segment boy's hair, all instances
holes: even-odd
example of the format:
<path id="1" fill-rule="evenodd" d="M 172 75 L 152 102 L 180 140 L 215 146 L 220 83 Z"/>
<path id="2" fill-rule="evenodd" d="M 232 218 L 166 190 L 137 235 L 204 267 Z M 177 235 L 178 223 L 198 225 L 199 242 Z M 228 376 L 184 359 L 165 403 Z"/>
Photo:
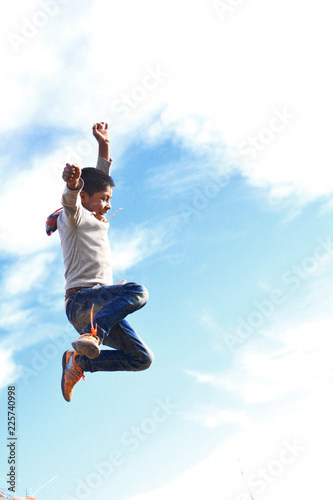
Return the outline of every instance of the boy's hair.
<path id="1" fill-rule="evenodd" d="M 88 167 L 81 170 L 81 178 L 83 179 L 84 183 L 83 189 L 90 197 L 94 195 L 94 193 L 104 190 L 109 185 L 112 189 L 115 185 L 113 179 L 109 176 L 100 170 L 93 168 Z"/>

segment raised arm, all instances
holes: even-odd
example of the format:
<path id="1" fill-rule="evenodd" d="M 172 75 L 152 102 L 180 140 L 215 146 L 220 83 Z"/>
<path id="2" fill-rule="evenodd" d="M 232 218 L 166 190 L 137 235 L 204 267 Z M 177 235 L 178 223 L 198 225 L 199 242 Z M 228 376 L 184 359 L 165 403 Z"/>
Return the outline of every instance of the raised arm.
<path id="1" fill-rule="evenodd" d="M 98 155 L 108 161 L 110 161 L 110 155 L 109 146 L 110 144 L 108 128 L 108 123 L 100 122 L 93 124 L 93 134 L 97 141 L 99 145 L 99 150 Z"/>
<path id="2" fill-rule="evenodd" d="M 61 201 L 64 209 L 64 214 L 72 226 L 79 223 L 81 217 L 82 209 L 80 193 L 83 187 L 83 181 L 81 178 L 81 169 L 75 164 L 71 164 L 67 163 L 63 171 L 62 177 L 66 184 L 65 190 L 64 190 Z"/>
<path id="3" fill-rule="evenodd" d="M 67 163 L 63 171 L 62 176 L 63 180 L 66 182 L 69 189 L 73 190 L 77 189 L 79 182 L 80 177 L 81 175 L 81 171 L 80 167 L 75 164 L 71 164 Z"/>

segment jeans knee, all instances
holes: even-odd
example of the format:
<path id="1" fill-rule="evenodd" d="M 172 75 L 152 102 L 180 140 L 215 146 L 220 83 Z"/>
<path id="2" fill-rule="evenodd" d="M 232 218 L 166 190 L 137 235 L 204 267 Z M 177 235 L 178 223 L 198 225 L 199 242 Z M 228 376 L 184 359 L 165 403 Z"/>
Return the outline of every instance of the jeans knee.
<path id="1" fill-rule="evenodd" d="M 136 283 L 128 283 L 124 286 L 129 290 L 131 290 L 135 297 L 139 307 L 140 308 L 144 306 L 147 303 L 149 296 L 148 290 L 142 285 L 140 285 Z"/>
<path id="2" fill-rule="evenodd" d="M 140 366 L 139 370 L 145 370 L 149 368 L 152 364 L 154 360 L 154 354 L 148 348 L 146 352 L 146 353 L 142 355 L 142 357 L 140 361 Z"/>
<path id="3" fill-rule="evenodd" d="M 146 304 L 148 300 L 149 296 L 148 290 L 142 285 L 140 285 L 140 300 L 142 304 L 142 306 Z"/>

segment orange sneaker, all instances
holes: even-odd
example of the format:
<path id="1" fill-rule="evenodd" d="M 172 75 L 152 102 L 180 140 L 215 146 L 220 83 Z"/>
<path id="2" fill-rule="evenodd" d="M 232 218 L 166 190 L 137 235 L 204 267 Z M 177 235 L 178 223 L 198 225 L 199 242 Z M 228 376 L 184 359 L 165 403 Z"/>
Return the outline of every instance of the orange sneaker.
<path id="1" fill-rule="evenodd" d="M 76 360 L 78 353 L 68 350 L 63 354 L 62 363 L 63 370 L 61 384 L 62 393 L 65 400 L 69 402 L 72 399 L 73 389 L 77 382 L 82 378 L 84 379 L 83 369 L 77 364 Z"/>
<path id="2" fill-rule="evenodd" d="M 76 352 L 81 355 L 84 355 L 91 359 L 94 359 L 98 357 L 100 353 L 100 349 L 99 346 L 101 342 L 99 336 L 89 333 L 83 333 L 76 340 L 71 343 Z"/>

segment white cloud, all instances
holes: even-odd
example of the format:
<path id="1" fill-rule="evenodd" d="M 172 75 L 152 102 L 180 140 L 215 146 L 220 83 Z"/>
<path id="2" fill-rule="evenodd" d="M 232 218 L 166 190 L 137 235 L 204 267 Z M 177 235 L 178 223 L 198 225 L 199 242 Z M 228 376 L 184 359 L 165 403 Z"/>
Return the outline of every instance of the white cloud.
<path id="1" fill-rule="evenodd" d="M 0 375 L 0 388 L 4 387 L 8 384 L 12 384 L 16 381 L 19 376 L 19 373 L 17 367 L 12 358 L 13 353 L 11 349 L 6 349 L 0 346 L 0 364 L 1 368 Z"/>
<path id="2" fill-rule="evenodd" d="M 44 284 L 50 273 L 50 264 L 54 261 L 55 255 L 48 252 L 41 252 L 34 256 L 35 257 L 22 258 L 8 269 L 7 269 L 3 280 L 2 287 L 3 292 L 7 298 L 9 298 L 17 294 L 23 294 L 29 292 L 36 286 L 40 288 Z"/>
<path id="3" fill-rule="evenodd" d="M 247 2 L 234 9 L 222 21 L 211 3 L 170 1 L 167 9 L 159 9 L 152 0 L 111 5 L 105 0 L 100 0 L 91 4 L 81 3 L 80 13 L 76 12 L 76 31 L 72 30 L 71 17 L 74 7 L 71 3 L 61 6 L 59 11 L 16 56 L 8 43 L 4 51 L 5 60 L 9 65 L 8 79 L 2 81 L 2 93 L 11 97 L 4 102 L 3 120 L 6 130 L 40 121 L 48 125 L 75 128 L 78 124 L 87 129 L 100 115 L 114 123 L 115 149 L 135 137 L 148 141 L 175 135 L 195 151 L 209 150 L 216 164 L 222 165 L 224 145 L 239 158 L 237 152 L 241 143 L 248 142 L 250 136 L 259 138 L 260 147 L 252 164 L 244 157 L 240 167 L 251 184 L 264 187 L 272 197 L 279 198 L 296 194 L 303 201 L 330 194 L 332 190 L 327 167 L 332 159 L 330 144 L 330 118 L 333 111 L 330 98 L 332 82 L 328 64 L 331 32 L 326 2 L 303 6 L 283 0 L 274 6 L 262 0 Z M 11 26 L 20 31 L 20 14 L 32 18 L 39 4 L 31 2 L 11 11 L 10 21 L 3 28 L 7 34 Z M 268 132 L 276 111 L 293 115 L 288 124 L 279 120 L 278 131 Z M 145 86 L 148 68 L 165 75 Z M 112 40 L 106 43 L 95 33 L 109 33 L 112 18 Z M 122 114 L 118 112 L 114 104 L 118 99 L 126 109 Z M 150 12 L 146 25 L 141 12 Z M 68 52 L 69 46 L 76 53 L 74 58 Z M 77 34 L 85 32 L 84 40 Z M 105 52 L 109 62 L 105 66 Z M 308 36 L 310 25 L 312 36 Z"/>
<path id="4" fill-rule="evenodd" d="M 227 409 L 220 409 L 213 406 L 207 406 L 209 407 L 197 408 L 190 412 L 185 412 L 180 415 L 187 421 L 196 422 L 201 424 L 209 428 L 213 428 L 217 427 L 221 425 L 230 424 L 235 424 L 239 427 L 244 428 L 250 423 L 248 415 L 243 411 L 234 411 Z"/>
<path id="5" fill-rule="evenodd" d="M 279 397 L 283 397 L 291 393 L 315 389 L 333 376 L 330 352 L 328 348 L 331 344 L 331 333 L 333 326 L 333 319 L 330 320 L 317 320 L 281 331 L 268 332 L 267 336 L 274 342 L 274 346 L 268 349 L 259 341 L 254 342 L 242 349 L 237 349 L 237 357 L 234 361 L 232 370 L 221 373 L 205 373 L 190 371 L 186 372 L 195 378 L 198 383 L 208 384 L 220 390 L 224 389 L 238 395 L 245 403 L 256 403 L 272 401 Z"/>
<path id="6" fill-rule="evenodd" d="M 73 338 L 73 329 L 71 325 L 66 322 L 60 325 L 55 323 L 50 320 L 41 319 L 36 313 L 36 309 L 32 308 L 25 308 L 23 304 L 17 300 L 3 302 L 0 311 L 0 315 L 2 322 L 2 330 L 0 346 L 0 359 L 1 367 L 0 388 L 5 387 L 9 383 L 13 383 L 21 377 L 25 377 L 25 382 L 27 382 L 30 376 L 36 374 L 47 367 L 51 359 L 55 358 L 56 356 L 60 357 Z M 30 349 L 30 355 L 23 358 L 22 361 L 18 361 L 18 356 L 21 351 L 25 351 L 26 349 Z M 63 314 L 63 322 L 66 318 Z"/>
<path id="7" fill-rule="evenodd" d="M 167 234 L 165 229 L 161 227 L 148 227 L 142 226 L 134 229 L 134 230 L 129 237 L 127 229 L 126 234 L 118 231 L 113 231 L 112 236 L 112 251 L 113 267 L 116 273 L 124 272 L 138 263 L 167 248 L 171 243 L 169 234 L 168 241 L 166 237 Z"/>
<path id="8" fill-rule="evenodd" d="M 279 408 L 269 417 L 257 424 L 249 423 L 242 431 L 232 435 L 216 448 L 215 452 L 184 472 L 175 479 L 152 491 L 137 495 L 128 500 L 158 500 L 190 498 L 196 500 L 207 498 L 214 500 L 228 499 L 233 500 L 250 500 L 246 484 L 241 474 L 242 469 L 255 499 L 260 498 L 264 500 L 281 500 L 281 498 L 300 498 L 325 497 L 330 488 L 329 462 L 327 452 L 332 445 L 331 429 L 332 409 L 328 395 L 332 392 L 332 382 L 320 386 L 317 391 L 313 391 L 300 401 Z M 320 415 L 320 424 L 318 427 L 318 415 Z"/>
<path id="9" fill-rule="evenodd" d="M 49 162 L 44 160 L 35 160 L 30 170 L 23 170 L 19 175 L 11 176 L 7 175 L 4 182 L 0 199 L 0 211 L 3 215 L 0 221 L 0 234 L 4 237 L 0 238 L 0 246 L 3 256 L 10 255 L 26 255 L 50 248 L 56 243 L 55 238 L 47 237 L 45 230 L 45 222 L 48 215 L 60 206 L 61 191 Z"/>
<path id="10" fill-rule="evenodd" d="M 210 374 L 198 372 L 190 370 L 186 370 L 186 373 L 191 376 L 193 376 L 198 383 L 206 383 L 213 386 L 214 387 L 221 387 L 225 385 L 225 384 L 223 380 L 223 376 L 219 374 Z"/>

